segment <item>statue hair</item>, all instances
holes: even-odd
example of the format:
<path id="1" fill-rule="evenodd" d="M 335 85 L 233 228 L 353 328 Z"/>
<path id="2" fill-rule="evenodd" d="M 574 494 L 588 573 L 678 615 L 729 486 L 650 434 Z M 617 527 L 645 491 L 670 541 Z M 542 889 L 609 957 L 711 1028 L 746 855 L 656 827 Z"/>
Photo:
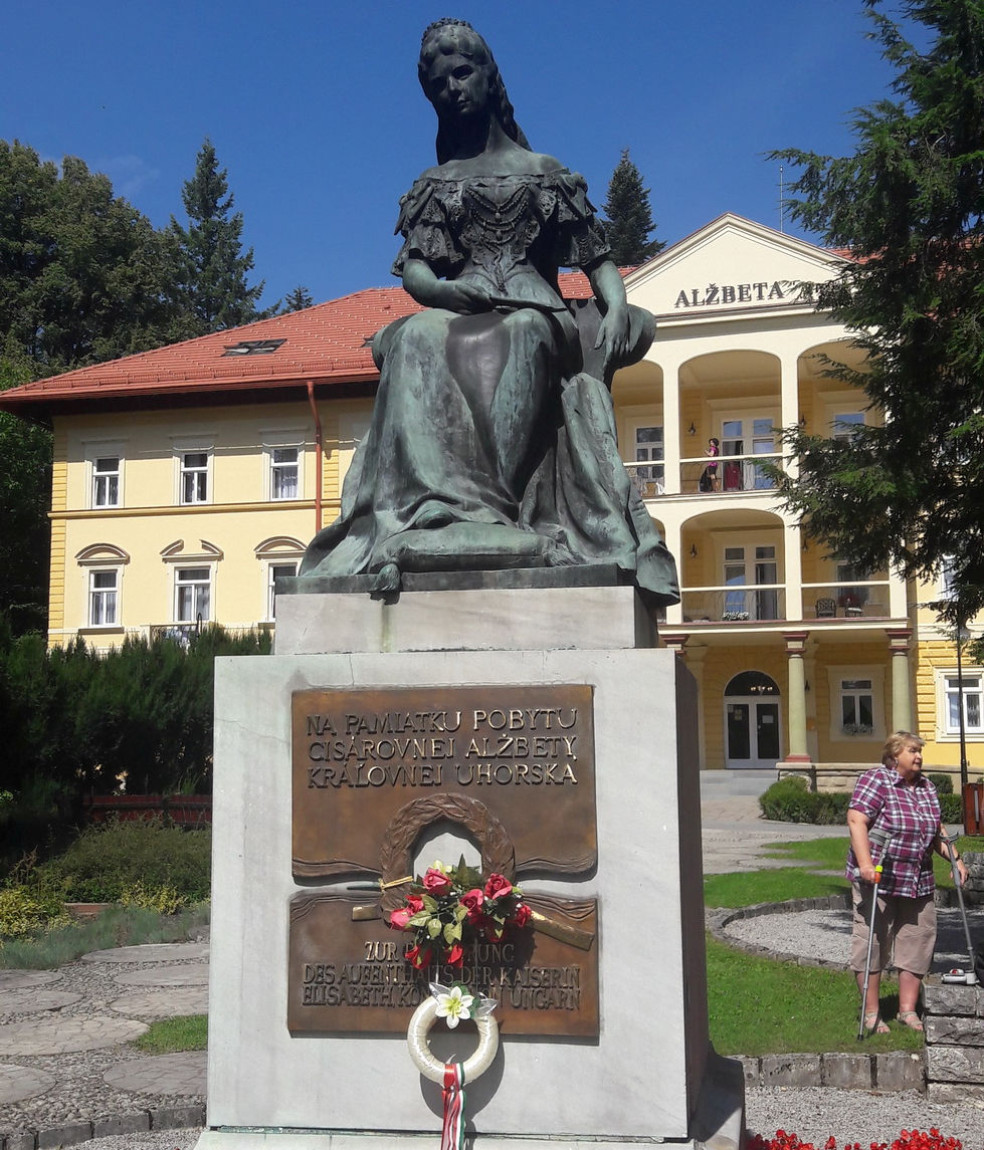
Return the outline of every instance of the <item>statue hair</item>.
<path id="1" fill-rule="evenodd" d="M 489 97 L 492 111 L 507 137 L 527 150 L 532 150 L 526 136 L 516 122 L 513 107 L 509 99 L 499 70 L 489 46 L 467 21 L 445 17 L 430 24 L 423 33 L 418 67 L 418 78 L 425 93 L 427 64 L 434 52 L 428 51 L 428 42 L 438 40 L 445 29 L 458 28 L 465 29 L 475 41 L 479 50 L 473 53 L 461 48 L 463 55 L 485 65 L 489 71 Z M 436 147 L 438 164 L 443 164 L 453 156 L 455 150 L 454 146 L 453 129 L 439 119 Z"/>

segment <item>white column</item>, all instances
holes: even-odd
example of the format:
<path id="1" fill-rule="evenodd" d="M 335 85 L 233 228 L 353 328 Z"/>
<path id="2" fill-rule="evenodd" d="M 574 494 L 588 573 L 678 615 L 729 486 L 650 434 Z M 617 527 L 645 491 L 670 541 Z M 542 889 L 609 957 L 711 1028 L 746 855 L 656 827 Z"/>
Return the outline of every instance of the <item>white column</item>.
<path id="1" fill-rule="evenodd" d="M 676 561 L 678 577 L 682 583 L 682 564 L 681 560 L 682 530 L 679 520 L 675 515 L 663 520 L 664 536 L 664 541 L 669 551 Z M 681 625 L 683 621 L 683 607 L 682 602 L 666 607 L 666 623 L 675 626 Z"/>
<path id="2" fill-rule="evenodd" d="M 784 521 L 783 530 L 785 597 L 785 619 L 789 621 L 800 621 L 803 617 L 802 573 L 802 534 L 798 524 Z"/>
<path id="3" fill-rule="evenodd" d="M 661 360 L 660 365 L 663 371 L 663 404 L 665 493 L 670 494 L 679 494 L 681 490 L 680 473 L 681 446 L 680 437 L 679 368 L 676 361 L 666 362 Z"/>
<path id="4" fill-rule="evenodd" d="M 798 423 L 800 417 L 798 389 L 798 356 L 782 355 L 780 364 L 781 378 L 781 426 L 785 429 Z M 799 473 L 795 463 L 791 461 L 787 466 L 787 473 L 794 478 Z"/>

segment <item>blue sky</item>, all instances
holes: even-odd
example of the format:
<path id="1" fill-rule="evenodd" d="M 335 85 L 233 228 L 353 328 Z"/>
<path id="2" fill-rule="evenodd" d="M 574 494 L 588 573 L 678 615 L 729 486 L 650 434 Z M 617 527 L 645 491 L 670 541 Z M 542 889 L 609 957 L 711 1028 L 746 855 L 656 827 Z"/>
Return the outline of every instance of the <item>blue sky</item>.
<path id="1" fill-rule="evenodd" d="M 179 192 L 205 136 L 211 137 L 245 220 L 245 241 L 255 249 L 255 279 L 266 279 L 265 304 L 303 283 L 318 301 L 390 281 L 397 201 L 419 172 L 433 163 L 434 117 L 416 82 L 416 61 L 421 31 L 432 19 L 449 14 L 470 20 L 492 46 L 520 122 L 534 149 L 551 153 L 585 176 L 598 206 L 622 149 L 628 147 L 649 188 L 658 237 L 672 244 L 727 210 L 773 226 L 779 223 L 779 170 L 763 153 L 787 144 L 840 155 L 851 152 L 850 111 L 886 95 L 890 76 L 857 0 L 522 0 L 364 0 L 359 4 L 334 0 L 156 0 L 14 0 L 4 15 L 4 66 L 0 73 L 0 138 L 21 140 L 52 160 L 72 153 L 110 176 L 116 189 L 160 227 L 175 213 L 184 223 Z"/>

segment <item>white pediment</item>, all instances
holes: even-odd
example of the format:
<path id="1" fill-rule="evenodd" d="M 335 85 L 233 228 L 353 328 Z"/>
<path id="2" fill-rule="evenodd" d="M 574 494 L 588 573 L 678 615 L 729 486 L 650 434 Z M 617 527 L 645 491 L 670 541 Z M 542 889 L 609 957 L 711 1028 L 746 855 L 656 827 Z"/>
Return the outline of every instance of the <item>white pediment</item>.
<path id="1" fill-rule="evenodd" d="M 737 314 L 758 314 L 775 309 L 811 309 L 811 303 L 803 298 L 797 284 L 825 282 L 833 277 L 844 261 L 841 257 L 809 243 L 727 212 L 701 229 L 667 249 L 631 273 L 625 280 L 629 302 L 645 307 L 662 320 L 705 321 L 715 318 L 735 318 Z"/>

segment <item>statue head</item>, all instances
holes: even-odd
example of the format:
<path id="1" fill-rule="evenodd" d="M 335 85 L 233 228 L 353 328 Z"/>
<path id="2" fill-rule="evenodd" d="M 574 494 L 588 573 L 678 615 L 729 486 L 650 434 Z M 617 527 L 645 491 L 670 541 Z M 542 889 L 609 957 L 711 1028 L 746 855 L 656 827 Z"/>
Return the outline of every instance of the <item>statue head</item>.
<path id="1" fill-rule="evenodd" d="M 466 21 L 444 18 L 429 25 L 423 34 L 418 65 L 418 77 L 424 92 L 438 114 L 439 124 L 436 146 L 438 163 L 443 163 L 453 155 L 459 120 L 443 103 L 435 89 L 435 73 L 456 58 L 469 63 L 477 73 L 471 85 L 473 96 L 482 102 L 482 108 L 466 108 L 469 113 L 493 116 L 508 137 L 528 150 L 530 146 L 524 134 L 515 121 L 513 109 L 493 55 L 486 42 Z"/>

